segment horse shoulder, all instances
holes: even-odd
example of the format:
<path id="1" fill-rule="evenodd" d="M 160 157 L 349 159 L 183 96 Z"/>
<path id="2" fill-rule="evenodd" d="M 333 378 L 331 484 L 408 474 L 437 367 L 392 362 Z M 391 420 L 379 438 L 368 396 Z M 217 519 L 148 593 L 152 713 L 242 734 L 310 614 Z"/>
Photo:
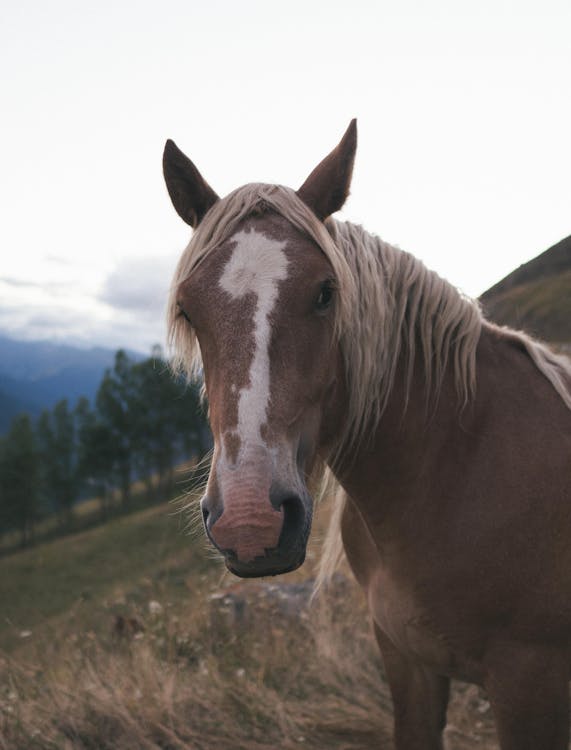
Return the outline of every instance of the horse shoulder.
<path id="1" fill-rule="evenodd" d="M 377 544 L 357 506 L 351 499 L 347 498 L 341 522 L 341 532 L 346 556 L 352 571 L 364 594 L 376 628 L 402 653 L 412 655 L 441 673 L 475 673 L 471 665 L 463 665 L 464 660 L 462 654 L 456 650 L 447 634 L 440 628 L 429 607 L 424 606 L 413 594 L 414 586 L 406 585 L 406 564 L 399 575 L 391 561 L 392 555 L 389 550 Z"/>
<path id="2" fill-rule="evenodd" d="M 514 639 L 568 638 L 571 624 L 571 412 L 525 351 L 495 330 L 484 330 L 477 357 L 477 394 L 474 403 L 456 419 L 437 417 L 430 431 L 422 436 L 414 429 L 400 448 L 392 430 L 391 445 L 382 443 L 370 463 L 357 470 L 355 503 L 348 501 L 342 523 L 343 541 L 351 567 L 366 595 L 375 622 L 399 649 L 450 675 L 480 681 L 485 646 L 507 630 Z M 421 472 L 400 464 L 403 448 L 423 465 Z M 378 434 L 382 442 L 387 432 L 385 423 Z M 368 494 L 362 477 L 370 477 Z"/>

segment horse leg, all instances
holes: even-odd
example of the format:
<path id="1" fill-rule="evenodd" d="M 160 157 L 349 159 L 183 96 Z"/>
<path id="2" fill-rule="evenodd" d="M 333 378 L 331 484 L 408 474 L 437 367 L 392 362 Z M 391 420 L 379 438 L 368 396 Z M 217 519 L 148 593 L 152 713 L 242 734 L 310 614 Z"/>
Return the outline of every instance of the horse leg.
<path id="1" fill-rule="evenodd" d="M 568 655 L 567 651 L 544 648 L 516 647 L 504 645 L 488 660 L 487 677 L 484 683 L 495 718 L 501 750 L 567 750 L 569 741 L 569 697 L 568 688 L 569 676 Z"/>
<path id="2" fill-rule="evenodd" d="M 413 662 L 397 650 L 379 627 L 375 624 L 375 633 L 381 652 L 392 697 L 394 710 L 394 737 L 396 750 L 444 750 L 442 734 L 446 724 L 446 713 L 449 697 L 450 679 L 435 674 Z"/>

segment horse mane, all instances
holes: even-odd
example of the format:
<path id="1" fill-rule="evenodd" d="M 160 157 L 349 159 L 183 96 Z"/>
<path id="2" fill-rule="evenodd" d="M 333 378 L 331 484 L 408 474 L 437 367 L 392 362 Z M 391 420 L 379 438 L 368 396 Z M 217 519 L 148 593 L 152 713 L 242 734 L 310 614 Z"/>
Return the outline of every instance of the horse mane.
<path id="1" fill-rule="evenodd" d="M 478 303 L 467 297 L 412 255 L 389 244 L 355 224 L 329 219 L 322 223 L 291 189 L 283 186 L 254 183 L 239 188 L 214 204 L 195 231 L 176 268 L 167 305 L 168 340 L 173 354 L 171 363 L 174 370 L 192 379 L 202 376 L 202 361 L 195 333 L 181 316 L 177 303 L 178 288 L 200 263 L 236 232 L 241 221 L 251 215 L 274 212 L 282 216 L 314 241 L 331 263 L 338 288 L 335 328 L 343 354 L 349 388 L 348 419 L 329 464 L 345 449 L 353 447 L 375 431 L 391 394 L 400 360 L 405 366 L 405 409 L 410 389 L 415 361 L 421 359 L 427 387 L 427 399 L 437 398 L 448 364 L 452 366 L 460 409 L 474 397 L 476 388 L 476 350 L 483 326 L 492 327 L 525 351 L 571 410 L 571 362 L 523 333 L 495 326 L 484 319 Z M 315 589 L 330 578 L 343 555 L 339 530 L 345 494 L 323 463 L 311 480 L 322 481 L 322 494 L 336 494 L 335 507 L 325 541 Z"/>
<path id="2" fill-rule="evenodd" d="M 455 382 L 461 408 L 474 394 L 476 384 L 475 369 L 475 355 L 482 324 L 482 316 L 478 304 L 467 297 L 412 255 L 387 243 L 357 225 L 347 222 L 334 222 L 331 228 L 332 234 L 358 280 L 358 303 L 353 313 L 344 347 L 344 353 L 351 393 L 350 426 L 349 440 L 358 440 L 376 428 L 393 389 L 399 361 L 403 359 L 405 370 L 405 409 L 409 394 L 416 357 L 422 358 L 427 397 L 437 398 L 448 363 L 452 362 Z"/>
<path id="3" fill-rule="evenodd" d="M 236 231 L 241 221 L 250 215 L 271 211 L 281 215 L 314 241 L 331 263 L 336 279 L 339 302 L 336 311 L 336 330 L 343 353 L 350 391 L 348 415 L 345 431 L 339 438 L 338 451 L 356 444 L 373 432 L 384 411 L 394 383 L 399 359 L 403 354 L 406 362 L 407 393 L 410 386 L 415 358 L 420 355 L 423 362 L 428 392 L 437 394 L 448 362 L 452 361 L 460 402 L 465 404 L 473 393 L 475 386 L 475 352 L 480 333 L 482 318 L 478 305 L 466 297 L 413 256 L 388 244 L 356 225 L 331 219 L 322 223 L 289 187 L 253 183 L 237 189 L 213 206 L 195 232 L 176 268 L 167 309 L 169 342 L 173 353 L 172 366 L 192 379 L 200 375 L 202 366 L 199 348 L 194 332 L 180 316 L 177 304 L 178 288 L 201 262 Z"/>
<path id="4" fill-rule="evenodd" d="M 452 364 L 460 408 L 470 400 L 476 390 L 476 349 L 483 325 L 494 326 L 484 319 L 478 303 L 467 297 L 412 255 L 389 244 L 355 224 L 329 219 L 322 223 L 291 189 L 283 186 L 253 183 L 237 189 L 214 205 L 194 233 L 176 268 L 167 308 L 168 336 L 173 354 L 172 367 L 194 379 L 202 373 L 202 363 L 196 335 L 181 317 L 177 304 L 178 288 L 199 264 L 235 232 L 246 217 L 271 211 L 279 214 L 312 239 L 330 261 L 336 278 L 338 297 L 335 326 L 343 354 L 349 387 L 349 407 L 345 432 L 340 435 L 338 449 L 350 447 L 375 430 L 390 397 L 400 358 L 405 362 L 405 402 L 408 398 L 415 359 L 421 357 L 428 394 L 437 397 L 448 363 Z M 571 408 L 568 380 L 571 375 L 571 364 L 525 334 L 493 326 L 525 349 L 537 367 L 548 379 L 567 405 Z"/>

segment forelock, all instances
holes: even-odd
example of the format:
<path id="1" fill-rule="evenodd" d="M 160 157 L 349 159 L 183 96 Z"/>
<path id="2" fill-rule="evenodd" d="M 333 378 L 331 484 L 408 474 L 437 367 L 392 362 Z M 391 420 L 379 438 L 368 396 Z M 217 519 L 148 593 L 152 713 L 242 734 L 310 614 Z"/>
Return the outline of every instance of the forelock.
<path id="1" fill-rule="evenodd" d="M 185 321 L 181 321 L 177 305 L 178 289 L 198 265 L 238 231 L 242 222 L 249 216 L 262 216 L 266 213 L 275 213 L 285 218 L 299 231 L 313 240 L 330 262 L 336 279 L 339 302 L 336 311 L 336 332 L 339 337 L 350 320 L 356 296 L 355 282 L 349 266 L 335 239 L 335 222 L 330 219 L 322 223 L 292 189 L 284 186 L 259 183 L 252 183 L 239 188 L 214 204 L 195 231 L 176 268 L 170 292 L 167 310 L 168 336 L 174 369 L 192 378 L 200 374 L 202 364 L 196 337 Z"/>

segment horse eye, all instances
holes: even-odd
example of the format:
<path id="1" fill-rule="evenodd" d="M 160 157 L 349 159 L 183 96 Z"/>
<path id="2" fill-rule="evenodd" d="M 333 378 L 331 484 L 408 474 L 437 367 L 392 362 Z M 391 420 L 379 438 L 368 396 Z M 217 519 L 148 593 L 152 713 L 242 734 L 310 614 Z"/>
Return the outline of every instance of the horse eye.
<path id="1" fill-rule="evenodd" d="M 330 281 L 322 283 L 319 295 L 316 301 L 316 306 L 317 310 L 321 311 L 327 309 L 330 305 L 332 301 L 333 297 L 333 287 Z"/>
<path id="2" fill-rule="evenodd" d="M 178 311 L 178 315 L 183 317 L 188 323 L 192 325 L 191 319 L 184 309 L 180 303 L 177 303 Z"/>

